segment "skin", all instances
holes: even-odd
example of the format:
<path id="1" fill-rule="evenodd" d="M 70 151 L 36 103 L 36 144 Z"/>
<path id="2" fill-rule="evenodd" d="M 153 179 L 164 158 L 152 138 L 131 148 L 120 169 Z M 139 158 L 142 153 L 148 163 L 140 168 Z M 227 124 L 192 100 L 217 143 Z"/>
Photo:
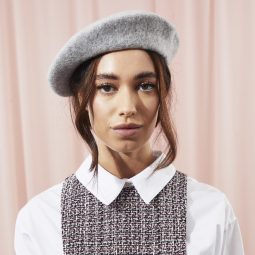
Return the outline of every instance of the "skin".
<path id="1" fill-rule="evenodd" d="M 158 113 L 159 99 L 157 88 L 157 81 L 156 77 L 149 77 L 138 80 L 134 80 L 134 76 L 142 72 L 152 72 L 156 74 L 151 58 L 145 51 L 138 49 L 129 49 L 105 54 L 101 59 L 97 68 L 97 75 L 104 73 L 112 73 L 118 76 L 118 79 L 106 78 L 96 80 L 95 86 L 100 86 L 106 82 L 108 86 L 96 90 L 92 103 L 93 112 L 87 107 L 92 128 L 92 132 L 97 144 L 99 152 L 99 164 L 105 169 L 114 175 L 120 178 L 130 178 L 142 171 L 155 160 L 149 140 L 155 128 Z M 140 124 L 143 126 L 136 135 L 131 137 L 121 137 L 112 129 L 115 125 L 123 123 L 135 123 Z M 156 85 L 153 87 L 149 84 Z"/>

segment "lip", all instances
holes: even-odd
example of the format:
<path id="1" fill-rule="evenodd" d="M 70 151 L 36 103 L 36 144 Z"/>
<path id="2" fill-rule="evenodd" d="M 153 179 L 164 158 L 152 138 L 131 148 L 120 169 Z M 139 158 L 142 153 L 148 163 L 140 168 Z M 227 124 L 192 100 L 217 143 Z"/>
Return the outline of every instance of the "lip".
<path id="1" fill-rule="evenodd" d="M 119 129 L 131 129 L 140 128 L 141 126 L 141 125 L 134 123 L 123 123 L 119 124 L 113 127 L 114 130 Z"/>
<path id="2" fill-rule="evenodd" d="M 125 128 L 113 129 L 116 133 L 123 137 L 128 137 L 136 135 L 141 129 L 141 127 L 137 127 L 135 128 Z"/>

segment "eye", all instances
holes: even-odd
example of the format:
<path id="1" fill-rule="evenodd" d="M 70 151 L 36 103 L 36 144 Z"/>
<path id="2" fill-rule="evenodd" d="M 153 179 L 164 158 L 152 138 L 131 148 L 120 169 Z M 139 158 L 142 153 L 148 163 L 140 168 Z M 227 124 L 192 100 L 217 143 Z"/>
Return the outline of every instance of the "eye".
<path id="1" fill-rule="evenodd" d="M 112 94 L 114 90 L 116 90 L 111 84 L 107 83 L 99 85 L 96 87 L 97 89 L 98 90 L 104 94 Z M 150 82 L 145 82 L 140 84 L 139 83 L 138 88 L 142 90 L 140 91 L 149 92 L 155 89 L 156 85 Z"/>
<path id="2" fill-rule="evenodd" d="M 143 92 L 144 90 L 147 91 L 151 91 L 155 89 L 156 85 L 152 83 L 148 82 L 147 82 L 140 84 L 139 87 L 143 88 Z"/>
<path id="3" fill-rule="evenodd" d="M 97 90 L 99 90 L 104 93 L 107 94 L 109 94 L 114 87 L 110 84 L 106 84 L 108 83 L 97 86 Z"/>

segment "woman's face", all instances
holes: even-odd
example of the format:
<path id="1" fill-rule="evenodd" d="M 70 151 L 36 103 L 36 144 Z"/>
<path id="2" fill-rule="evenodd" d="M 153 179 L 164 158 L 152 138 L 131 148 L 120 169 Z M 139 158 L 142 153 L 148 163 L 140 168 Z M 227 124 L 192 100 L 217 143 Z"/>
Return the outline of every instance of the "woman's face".
<path id="1" fill-rule="evenodd" d="M 149 145 L 149 139 L 155 128 L 158 112 L 159 100 L 156 75 L 153 63 L 149 56 L 145 51 L 136 49 L 113 52 L 105 54 L 101 59 L 97 68 L 95 85 L 96 91 L 92 103 L 94 119 L 89 108 L 89 115 L 92 128 L 99 149 L 111 149 L 117 152 L 127 153 L 138 150 Z M 142 126 L 132 131 L 123 130 L 121 131 L 114 129 L 115 125 L 134 123 Z"/>

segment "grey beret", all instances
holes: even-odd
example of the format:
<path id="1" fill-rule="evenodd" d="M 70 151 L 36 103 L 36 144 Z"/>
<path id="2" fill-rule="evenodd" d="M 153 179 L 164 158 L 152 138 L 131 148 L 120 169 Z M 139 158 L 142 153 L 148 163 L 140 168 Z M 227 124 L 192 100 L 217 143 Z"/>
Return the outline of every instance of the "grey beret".
<path id="1" fill-rule="evenodd" d="M 178 36 L 173 25 L 160 16 L 152 12 L 137 10 L 119 12 L 95 22 L 86 27 L 82 30 L 71 37 L 59 52 L 55 58 L 49 69 L 48 75 L 48 79 L 51 86 L 56 93 L 61 96 L 71 96 L 72 94 L 69 85 L 70 79 L 75 69 L 82 63 L 99 54 L 111 51 L 124 49 L 137 48 L 152 50 L 163 56 L 168 65 L 176 52 L 179 44 Z"/>

